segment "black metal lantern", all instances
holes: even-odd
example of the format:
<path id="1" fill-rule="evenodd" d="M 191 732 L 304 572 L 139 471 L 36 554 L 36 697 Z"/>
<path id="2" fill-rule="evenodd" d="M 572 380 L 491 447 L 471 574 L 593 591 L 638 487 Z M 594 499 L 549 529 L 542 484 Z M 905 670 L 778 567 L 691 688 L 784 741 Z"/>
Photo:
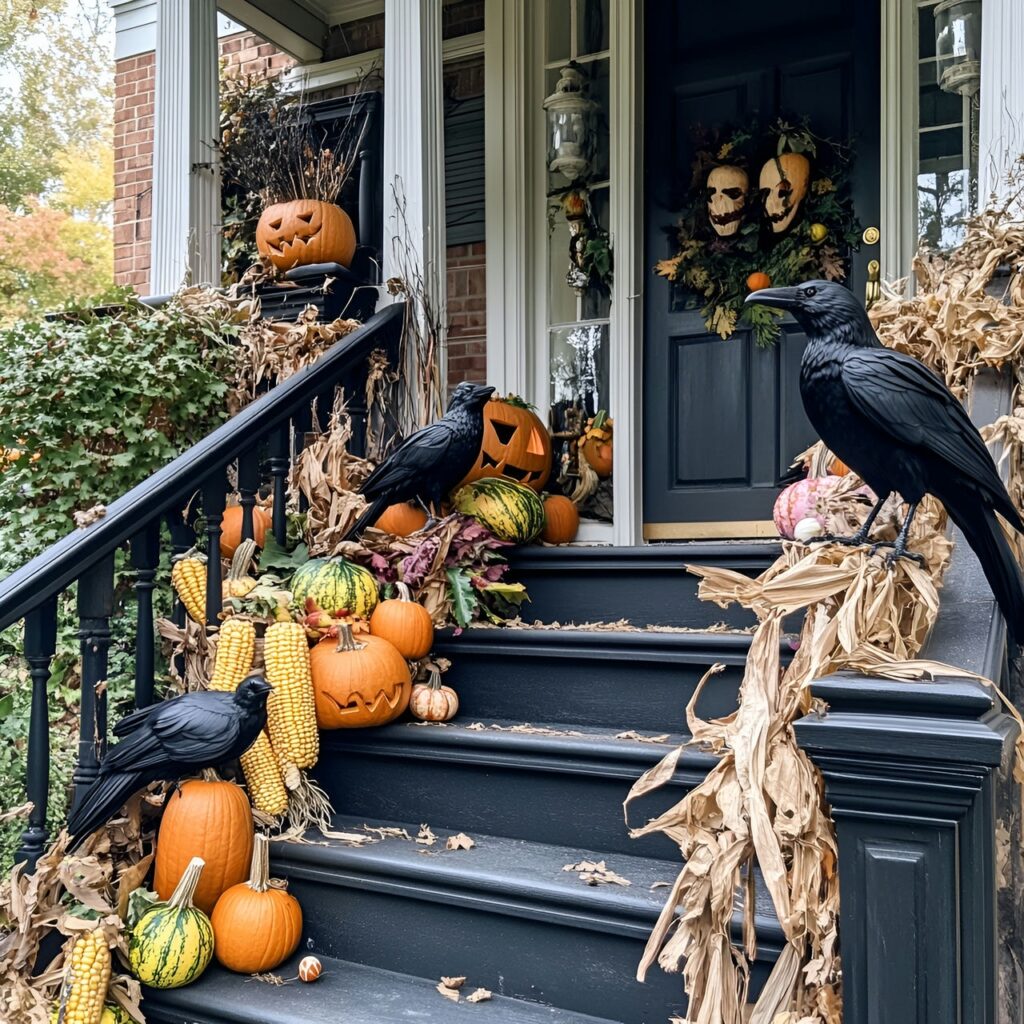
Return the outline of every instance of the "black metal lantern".
<path id="1" fill-rule="evenodd" d="M 934 9 L 938 79 L 940 87 L 945 91 L 971 97 L 975 96 L 980 88 L 981 28 L 981 0 L 943 0 Z"/>
<path id="2" fill-rule="evenodd" d="M 544 100 L 543 106 L 547 113 L 549 125 L 549 142 L 548 165 L 551 172 L 559 172 L 571 182 L 584 176 L 589 169 L 595 142 L 593 122 L 596 103 L 587 97 L 588 80 L 585 72 L 576 62 L 571 62 L 562 69 L 554 92 Z"/>

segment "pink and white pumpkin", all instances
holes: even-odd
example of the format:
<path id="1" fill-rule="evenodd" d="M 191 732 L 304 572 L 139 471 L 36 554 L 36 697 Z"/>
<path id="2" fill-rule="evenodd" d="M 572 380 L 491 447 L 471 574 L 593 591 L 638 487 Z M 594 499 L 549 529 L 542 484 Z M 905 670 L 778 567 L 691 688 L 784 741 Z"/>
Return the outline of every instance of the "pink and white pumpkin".
<path id="1" fill-rule="evenodd" d="M 830 475 L 824 477 L 803 479 L 788 486 L 779 493 L 774 506 L 773 519 L 780 536 L 784 538 L 805 540 L 815 535 L 808 520 L 815 522 L 821 527 L 820 534 L 825 530 L 824 518 L 815 510 L 819 499 L 829 496 L 842 481 L 842 477 Z"/>

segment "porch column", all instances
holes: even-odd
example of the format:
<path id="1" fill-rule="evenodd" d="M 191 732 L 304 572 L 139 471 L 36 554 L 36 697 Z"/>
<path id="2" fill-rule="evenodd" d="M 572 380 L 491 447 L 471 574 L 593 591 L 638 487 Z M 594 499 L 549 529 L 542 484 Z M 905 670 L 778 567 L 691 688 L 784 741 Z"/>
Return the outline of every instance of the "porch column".
<path id="1" fill-rule="evenodd" d="M 411 272 L 421 272 L 427 299 L 445 322 L 446 264 L 441 5 L 434 0 L 385 0 L 385 33 L 384 46 L 385 94 L 383 127 L 384 169 L 384 278 L 405 277 Z"/>
<path id="2" fill-rule="evenodd" d="M 186 279 L 194 284 L 219 285 L 220 245 L 220 200 L 217 14 L 216 0 L 159 0 L 157 20 L 155 120 L 153 180 L 153 228 L 150 290 L 153 295 L 173 293 Z"/>
<path id="3" fill-rule="evenodd" d="M 983 205 L 992 192 L 1002 197 L 1006 194 L 1005 175 L 1014 160 L 1024 152 L 1024 4 L 1019 0 L 985 0 L 983 5 L 979 142 L 979 199 Z"/>

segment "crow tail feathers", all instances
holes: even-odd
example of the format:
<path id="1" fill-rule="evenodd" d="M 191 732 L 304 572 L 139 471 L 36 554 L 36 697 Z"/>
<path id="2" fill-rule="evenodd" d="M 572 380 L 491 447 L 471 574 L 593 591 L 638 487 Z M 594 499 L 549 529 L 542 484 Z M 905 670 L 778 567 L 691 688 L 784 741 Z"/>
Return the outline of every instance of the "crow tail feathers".
<path id="1" fill-rule="evenodd" d="M 93 832 L 107 822 L 147 780 L 138 772 L 116 772 L 106 776 L 100 776 L 76 802 L 70 813 L 67 828 L 73 839 L 68 848 L 69 852 L 73 851 Z"/>
<path id="2" fill-rule="evenodd" d="M 978 557 L 981 566 L 1006 621 L 1008 632 L 1018 644 L 1024 644 L 1024 578 L 997 517 L 992 509 L 978 502 L 963 501 L 945 504 L 950 516 L 963 533 L 968 543 Z"/>

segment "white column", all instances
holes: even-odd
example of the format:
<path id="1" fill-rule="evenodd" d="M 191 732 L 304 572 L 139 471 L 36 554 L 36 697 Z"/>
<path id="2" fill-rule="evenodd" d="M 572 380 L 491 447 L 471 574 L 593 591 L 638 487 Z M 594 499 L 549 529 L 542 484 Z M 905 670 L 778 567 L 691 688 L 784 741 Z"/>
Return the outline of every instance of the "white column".
<path id="1" fill-rule="evenodd" d="M 1024 0 L 985 0 L 982 6 L 982 34 L 979 142 L 979 198 L 983 206 L 992 192 L 1002 197 L 1006 194 L 1005 179 L 1008 168 L 1024 151 Z"/>
<path id="2" fill-rule="evenodd" d="M 529 394 L 528 340 L 532 335 L 533 309 L 527 284 L 532 218 L 527 160 L 530 148 L 527 141 L 529 94 L 527 74 L 528 45 L 525 0 L 485 0 L 485 148 L 487 340 L 488 381 L 502 393 Z"/>
<path id="3" fill-rule="evenodd" d="M 444 320 L 446 266 L 441 5 L 437 0 L 385 0 L 384 66 L 385 70 L 384 135 L 384 278 L 402 276 L 412 267 L 422 273 L 428 296 Z"/>
<path id="4" fill-rule="evenodd" d="M 150 286 L 151 294 L 173 293 L 183 282 L 210 285 L 220 284 L 220 202 L 217 15 L 216 0 L 159 0 L 157 24 L 155 119 L 153 183 L 153 231 Z"/>

